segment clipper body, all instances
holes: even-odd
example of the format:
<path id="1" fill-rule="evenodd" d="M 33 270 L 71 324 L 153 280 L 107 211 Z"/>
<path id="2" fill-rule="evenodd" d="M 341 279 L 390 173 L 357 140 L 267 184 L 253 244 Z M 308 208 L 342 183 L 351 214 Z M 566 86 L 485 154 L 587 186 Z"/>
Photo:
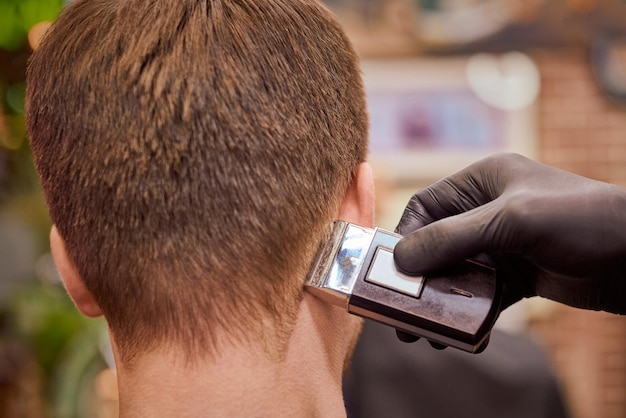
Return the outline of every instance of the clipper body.
<path id="1" fill-rule="evenodd" d="M 309 291 L 333 304 L 345 307 L 350 313 L 386 324 L 410 334 L 426 338 L 432 343 L 455 347 L 473 353 L 485 349 L 490 331 L 498 316 L 501 296 L 501 284 L 496 278 L 495 269 L 476 261 L 467 260 L 456 266 L 429 276 L 409 276 L 397 271 L 393 258 L 393 249 L 402 236 L 379 228 L 371 229 L 341 221 L 336 221 L 329 238 L 321 247 L 306 282 Z"/>

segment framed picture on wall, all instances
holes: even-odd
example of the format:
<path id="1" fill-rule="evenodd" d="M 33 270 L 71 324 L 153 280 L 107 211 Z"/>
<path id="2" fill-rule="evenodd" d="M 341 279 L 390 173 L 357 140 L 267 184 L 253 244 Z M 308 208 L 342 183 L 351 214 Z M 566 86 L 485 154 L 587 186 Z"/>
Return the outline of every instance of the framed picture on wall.
<path id="1" fill-rule="evenodd" d="M 500 152 L 517 152 L 533 158 L 536 138 L 536 125 L 533 105 L 536 95 L 529 97 L 530 90 L 527 85 L 523 93 L 509 92 L 511 77 L 522 77 L 521 70 L 513 68 L 507 73 L 490 74 L 488 61 L 476 64 L 476 57 L 406 60 L 364 61 L 362 66 L 370 116 L 370 158 L 385 170 L 395 182 L 424 183 L 439 179 L 485 156 Z M 488 87 L 481 87 L 480 77 L 488 77 L 483 84 Z M 487 59 L 501 59 L 497 57 L 480 56 Z"/>

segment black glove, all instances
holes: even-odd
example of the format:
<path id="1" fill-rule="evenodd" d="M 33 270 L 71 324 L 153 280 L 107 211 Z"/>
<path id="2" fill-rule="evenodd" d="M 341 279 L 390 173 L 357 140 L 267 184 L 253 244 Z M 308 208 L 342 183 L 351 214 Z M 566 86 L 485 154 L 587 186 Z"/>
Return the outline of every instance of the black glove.
<path id="1" fill-rule="evenodd" d="M 409 274 L 422 274 L 482 253 L 488 253 L 495 259 L 499 274 L 504 280 L 503 309 L 523 298 L 537 295 L 576 307 L 626 314 L 626 189 L 582 177 L 544 165 L 515 154 L 503 154 L 484 159 L 414 195 L 407 206 L 396 231 L 405 236 L 395 247 L 395 260 L 399 269 Z"/>

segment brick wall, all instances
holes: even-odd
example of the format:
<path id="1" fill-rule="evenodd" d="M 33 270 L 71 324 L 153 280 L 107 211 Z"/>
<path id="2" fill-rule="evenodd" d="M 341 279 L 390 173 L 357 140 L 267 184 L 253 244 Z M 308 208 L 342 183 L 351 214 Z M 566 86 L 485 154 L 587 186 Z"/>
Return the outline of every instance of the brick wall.
<path id="1" fill-rule="evenodd" d="M 598 88 L 589 65 L 586 50 L 575 50 L 539 52 L 532 55 L 541 71 L 542 89 L 538 104 L 539 130 L 538 158 L 545 163 L 589 177 L 626 186 L 626 108 L 622 108 L 606 99 Z M 626 318 L 599 312 L 589 312 L 557 305 L 548 313 L 534 318 L 530 328 L 545 342 L 564 387 L 574 418 L 626 418 Z"/>
<path id="2" fill-rule="evenodd" d="M 539 66 L 542 78 L 542 91 L 539 102 L 540 140 L 540 158 L 545 162 L 589 177 L 626 186 L 626 107 L 621 107 L 609 101 L 603 96 L 594 79 L 585 51 L 581 50 L 539 53 L 534 56 Z"/>

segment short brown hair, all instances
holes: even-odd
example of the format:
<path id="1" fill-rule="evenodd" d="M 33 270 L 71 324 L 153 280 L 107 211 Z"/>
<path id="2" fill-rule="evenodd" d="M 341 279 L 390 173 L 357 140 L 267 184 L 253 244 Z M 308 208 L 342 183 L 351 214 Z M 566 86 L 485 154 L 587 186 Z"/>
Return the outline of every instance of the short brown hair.
<path id="1" fill-rule="evenodd" d="M 358 163 L 365 159 L 367 146 L 367 118 L 364 95 L 355 53 L 338 24 L 324 7 L 312 0 L 78 0 L 68 5 L 32 57 L 27 76 L 27 123 L 33 152 L 52 220 L 66 242 L 68 253 L 105 315 L 123 356 L 129 359 L 138 351 L 163 343 L 181 344 L 190 353 L 215 353 L 216 332 L 206 341 L 207 330 L 219 330 L 232 341 L 278 338 L 284 342 L 292 327 L 302 290 L 302 280 L 326 225 L 331 219 Z"/>

